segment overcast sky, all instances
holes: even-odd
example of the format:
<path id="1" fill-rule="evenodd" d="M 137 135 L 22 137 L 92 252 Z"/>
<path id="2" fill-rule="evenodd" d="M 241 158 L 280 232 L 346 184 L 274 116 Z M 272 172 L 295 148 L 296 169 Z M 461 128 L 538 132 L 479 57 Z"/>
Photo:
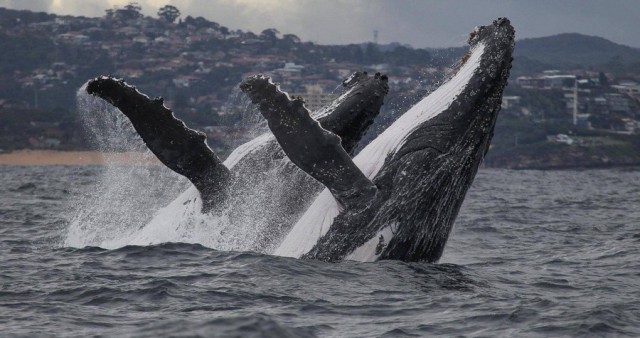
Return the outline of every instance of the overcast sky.
<path id="1" fill-rule="evenodd" d="M 618 43 L 640 48 L 640 0 L 470 0 L 297 0 L 138 0 L 144 14 L 155 16 L 158 8 L 168 4 L 175 5 L 186 16 L 201 16 L 234 29 L 250 30 L 258 33 L 266 28 L 276 28 L 282 33 L 294 33 L 304 40 L 325 44 L 340 44 L 373 41 L 373 30 L 379 30 L 379 43 L 398 42 L 410 44 L 416 47 L 438 47 L 461 46 L 474 26 L 488 23 L 500 16 L 509 17 L 515 27 L 518 38 L 546 36 L 566 32 L 573 32 L 604 37 Z M 126 5 L 131 0 L 0 0 L 0 7 L 44 11 L 62 14 L 93 16 L 103 16 L 105 9 Z"/>

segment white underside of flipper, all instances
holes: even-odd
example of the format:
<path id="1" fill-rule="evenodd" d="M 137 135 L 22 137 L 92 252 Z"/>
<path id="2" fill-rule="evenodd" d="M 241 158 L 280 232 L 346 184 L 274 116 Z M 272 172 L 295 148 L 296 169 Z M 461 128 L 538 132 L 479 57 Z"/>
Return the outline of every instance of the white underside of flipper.
<path id="1" fill-rule="evenodd" d="M 378 259 L 384 248 L 394 236 L 397 230 L 397 223 L 383 228 L 373 237 L 363 245 L 359 247 L 346 257 L 344 258 L 347 260 L 366 262 L 374 261 Z"/>

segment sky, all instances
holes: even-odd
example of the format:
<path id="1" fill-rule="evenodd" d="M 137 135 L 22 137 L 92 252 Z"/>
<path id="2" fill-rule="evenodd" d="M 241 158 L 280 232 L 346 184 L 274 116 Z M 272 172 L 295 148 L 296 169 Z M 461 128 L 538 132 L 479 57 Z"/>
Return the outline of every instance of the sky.
<path id="1" fill-rule="evenodd" d="M 516 29 L 517 39 L 546 36 L 569 32 L 600 36 L 621 44 L 640 48 L 640 0 L 445 0 L 231 0 L 138 0 L 145 15 L 156 16 L 157 9 L 167 4 L 175 6 L 186 16 L 201 16 L 233 29 L 249 30 L 258 33 L 267 28 L 275 28 L 284 34 L 295 34 L 305 41 L 311 41 L 322 44 L 343 44 L 373 41 L 373 31 L 377 29 L 379 43 L 399 42 L 417 47 L 447 47 L 464 45 L 469 32 L 477 25 L 487 24 L 499 17 L 507 16 Z M 127 5 L 131 0 L 0 0 L 0 6 L 15 9 L 25 9 L 72 15 L 103 16 L 105 9 Z"/>

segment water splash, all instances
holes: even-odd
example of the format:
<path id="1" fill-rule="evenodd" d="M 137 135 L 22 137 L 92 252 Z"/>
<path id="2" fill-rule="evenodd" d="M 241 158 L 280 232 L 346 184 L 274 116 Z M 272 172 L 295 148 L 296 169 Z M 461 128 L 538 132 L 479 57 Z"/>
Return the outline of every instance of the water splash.
<path id="1" fill-rule="evenodd" d="M 244 93 L 240 89 L 239 85 L 233 87 L 233 89 L 222 109 L 224 114 L 231 115 L 240 116 L 240 120 L 235 124 L 235 128 L 244 132 L 247 141 L 270 131 L 268 127 L 267 122 L 262 116 L 259 110 Z"/>
<path id="2" fill-rule="evenodd" d="M 270 235 L 264 218 L 267 213 L 281 210 L 265 205 L 284 198 L 274 198 L 282 179 L 277 173 L 284 170 L 273 170 L 256 178 L 257 182 L 250 181 L 238 183 L 226 209 L 216 215 L 201 214 L 200 193 L 185 179 L 161 165 L 125 165 L 111 161 L 107 156 L 94 190 L 77 198 L 77 203 L 70 209 L 74 216 L 66 234 L 64 245 L 72 247 L 96 246 L 106 248 L 117 248 L 128 245 L 145 245 L 169 242 L 193 243 L 220 250 L 268 252 L 278 238 Z M 79 89 L 77 96 L 78 111 L 81 120 L 95 148 L 103 153 L 132 152 L 135 162 L 146 163 L 156 161 L 125 115 L 104 101 L 86 93 L 85 86 Z M 263 132 L 267 128 L 260 115 L 247 99 L 237 93 L 229 98 L 223 109 L 236 113 L 242 111 L 242 118 L 237 127 L 252 135 L 263 135 L 255 140 L 237 148 L 224 163 L 229 167 L 233 167 L 245 156 L 252 161 L 251 153 L 271 142 L 270 147 L 277 146 L 271 134 Z M 287 159 L 273 162 L 271 166 L 276 169 L 286 163 Z M 258 170 L 245 163 L 240 163 L 248 170 Z M 288 193 L 282 190 L 281 195 Z"/>
<path id="3" fill-rule="evenodd" d="M 101 153 L 108 154 L 127 152 L 131 163 L 122 163 L 109 156 L 104 156 L 105 166 L 100 168 L 100 173 L 94 189 L 90 192 L 77 197 L 70 209 L 74 216 L 68 229 L 64 245 L 74 247 L 95 246 L 110 247 L 104 244 L 129 236 L 148 222 L 156 210 L 176 197 L 178 191 L 184 190 L 189 184 L 186 180 L 162 166 L 156 165 L 138 165 L 142 163 L 154 163 L 155 156 L 148 150 L 126 117 L 115 108 L 105 102 L 86 93 L 86 84 L 77 91 L 77 107 L 78 113 L 92 146 Z"/>

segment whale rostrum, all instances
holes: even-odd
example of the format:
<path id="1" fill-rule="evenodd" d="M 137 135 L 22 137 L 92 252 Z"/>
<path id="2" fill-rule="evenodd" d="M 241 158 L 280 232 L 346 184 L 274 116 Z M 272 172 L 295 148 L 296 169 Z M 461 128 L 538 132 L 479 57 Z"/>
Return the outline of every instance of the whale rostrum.
<path id="1" fill-rule="evenodd" d="M 361 261 L 392 259 L 435 262 L 440 258 L 464 198 L 489 147 L 512 61 L 515 33 L 508 19 L 500 18 L 489 25 L 476 27 L 469 37 L 470 49 L 453 75 L 438 88 L 400 117 L 353 158 L 353 151 L 377 115 L 388 91 L 387 77 L 379 74 L 356 73 L 343 82 L 344 92 L 334 103 L 315 113 L 309 112 L 301 98 L 291 98 L 267 77 L 255 76 L 244 80 L 240 88 L 258 108 L 272 131 L 240 146 L 223 163 L 206 144 L 204 135 L 187 127 L 164 106 L 161 99 L 150 99 L 122 81 L 107 77 L 99 77 L 89 82 L 87 92 L 102 98 L 115 106 L 127 116 L 147 146 L 167 167 L 190 180 L 197 189 L 202 200 L 202 213 L 227 212 L 231 218 L 242 215 L 248 194 L 260 201 L 267 229 L 262 235 L 267 252 L 285 256 L 335 261 L 346 259 Z M 287 195 L 275 194 L 279 185 L 286 187 Z M 279 180 L 261 180 L 267 172 Z"/>

